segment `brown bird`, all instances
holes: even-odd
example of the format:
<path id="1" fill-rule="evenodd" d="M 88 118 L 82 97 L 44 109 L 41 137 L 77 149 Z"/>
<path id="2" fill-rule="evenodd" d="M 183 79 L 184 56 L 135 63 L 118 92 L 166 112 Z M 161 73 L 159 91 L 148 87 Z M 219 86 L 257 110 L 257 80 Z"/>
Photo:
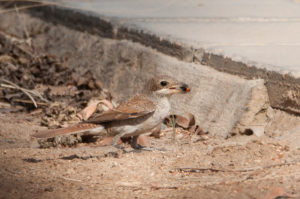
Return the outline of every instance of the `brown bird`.
<path id="1" fill-rule="evenodd" d="M 158 76 L 149 80 L 145 85 L 141 93 L 131 98 L 116 108 L 94 116 L 86 121 L 73 126 L 59 129 L 49 130 L 39 132 L 33 135 L 33 137 L 40 138 L 46 138 L 83 132 L 87 132 L 114 136 L 113 141 L 113 145 L 119 149 L 118 140 L 123 137 L 133 137 L 132 147 L 136 149 L 141 149 L 142 147 L 136 143 L 139 135 L 150 131 L 164 121 L 162 120 L 170 114 L 171 106 L 169 100 L 173 94 L 182 93 L 186 93 L 190 91 L 190 89 L 187 84 L 178 81 L 168 76 Z"/>

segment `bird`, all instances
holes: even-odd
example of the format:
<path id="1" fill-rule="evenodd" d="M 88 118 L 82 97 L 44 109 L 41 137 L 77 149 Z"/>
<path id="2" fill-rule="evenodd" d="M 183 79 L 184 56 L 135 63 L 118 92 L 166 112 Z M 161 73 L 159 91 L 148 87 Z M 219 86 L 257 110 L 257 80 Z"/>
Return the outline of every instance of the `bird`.
<path id="1" fill-rule="evenodd" d="M 57 136 L 86 132 L 99 134 L 104 133 L 102 134 L 113 136 L 113 146 L 117 148 L 121 148 L 118 144 L 119 138 L 132 137 L 132 142 L 131 146 L 135 149 L 147 149 L 136 142 L 139 135 L 149 132 L 162 123 L 165 118 L 169 115 L 171 110 L 170 97 L 175 94 L 183 94 L 187 93 L 191 90 L 187 84 L 176 80 L 175 78 L 165 75 L 161 75 L 159 76 L 154 76 L 147 81 L 140 93 L 128 99 L 115 108 L 99 114 L 95 114 L 89 119 L 73 126 L 57 129 L 41 131 L 34 134 L 33 137 L 38 138 L 49 138 Z"/>

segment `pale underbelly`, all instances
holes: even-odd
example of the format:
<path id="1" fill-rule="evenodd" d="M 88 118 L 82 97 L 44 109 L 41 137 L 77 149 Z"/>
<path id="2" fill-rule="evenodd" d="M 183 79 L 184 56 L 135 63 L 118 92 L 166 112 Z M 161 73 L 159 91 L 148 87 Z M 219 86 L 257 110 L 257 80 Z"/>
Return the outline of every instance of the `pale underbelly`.
<path id="1" fill-rule="evenodd" d="M 115 135 L 118 134 L 123 134 L 122 138 L 123 137 L 127 137 L 134 136 L 149 132 L 158 125 L 162 123 L 164 118 L 166 118 L 163 116 L 161 117 L 152 117 L 145 121 L 141 123 L 138 123 L 134 125 L 124 125 L 117 127 L 112 127 L 111 129 L 111 133 Z"/>

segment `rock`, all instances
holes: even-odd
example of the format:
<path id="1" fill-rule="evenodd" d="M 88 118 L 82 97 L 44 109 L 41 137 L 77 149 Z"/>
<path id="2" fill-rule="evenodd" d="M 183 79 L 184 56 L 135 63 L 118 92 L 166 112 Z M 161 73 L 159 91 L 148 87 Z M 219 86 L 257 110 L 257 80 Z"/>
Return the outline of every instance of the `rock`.
<path id="1" fill-rule="evenodd" d="M 244 112 L 241 116 L 235 127 L 232 132 L 234 134 L 243 134 L 250 135 L 255 134 L 256 136 L 260 136 L 264 135 L 266 126 L 270 120 L 272 116 L 273 115 L 269 112 L 272 112 L 272 107 L 271 109 L 267 91 L 263 80 L 258 80 L 256 85 L 251 89 L 250 97 L 247 103 L 244 108 Z"/>

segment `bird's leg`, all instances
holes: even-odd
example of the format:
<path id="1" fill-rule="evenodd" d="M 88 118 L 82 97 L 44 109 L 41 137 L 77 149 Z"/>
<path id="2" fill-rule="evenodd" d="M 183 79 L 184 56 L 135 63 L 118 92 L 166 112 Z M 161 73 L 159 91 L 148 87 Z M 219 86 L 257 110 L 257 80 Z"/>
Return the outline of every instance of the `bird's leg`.
<path id="1" fill-rule="evenodd" d="M 119 139 L 120 140 L 123 135 L 121 132 L 120 134 L 116 135 L 113 139 L 113 146 L 118 149 L 123 149 L 121 150 L 125 151 L 123 146 L 120 146 L 118 143 Z"/>
<path id="2" fill-rule="evenodd" d="M 141 149 L 144 147 L 142 146 L 137 143 L 138 138 L 138 134 L 137 136 L 133 136 L 131 144 L 132 148 L 137 149 Z"/>
<path id="3" fill-rule="evenodd" d="M 134 135 L 132 141 L 131 145 L 134 149 L 139 150 L 153 151 L 157 150 L 155 151 L 164 151 L 164 149 L 160 149 L 156 148 L 148 147 L 141 146 L 141 145 L 137 143 L 138 137 L 139 135 L 135 136 Z"/>

